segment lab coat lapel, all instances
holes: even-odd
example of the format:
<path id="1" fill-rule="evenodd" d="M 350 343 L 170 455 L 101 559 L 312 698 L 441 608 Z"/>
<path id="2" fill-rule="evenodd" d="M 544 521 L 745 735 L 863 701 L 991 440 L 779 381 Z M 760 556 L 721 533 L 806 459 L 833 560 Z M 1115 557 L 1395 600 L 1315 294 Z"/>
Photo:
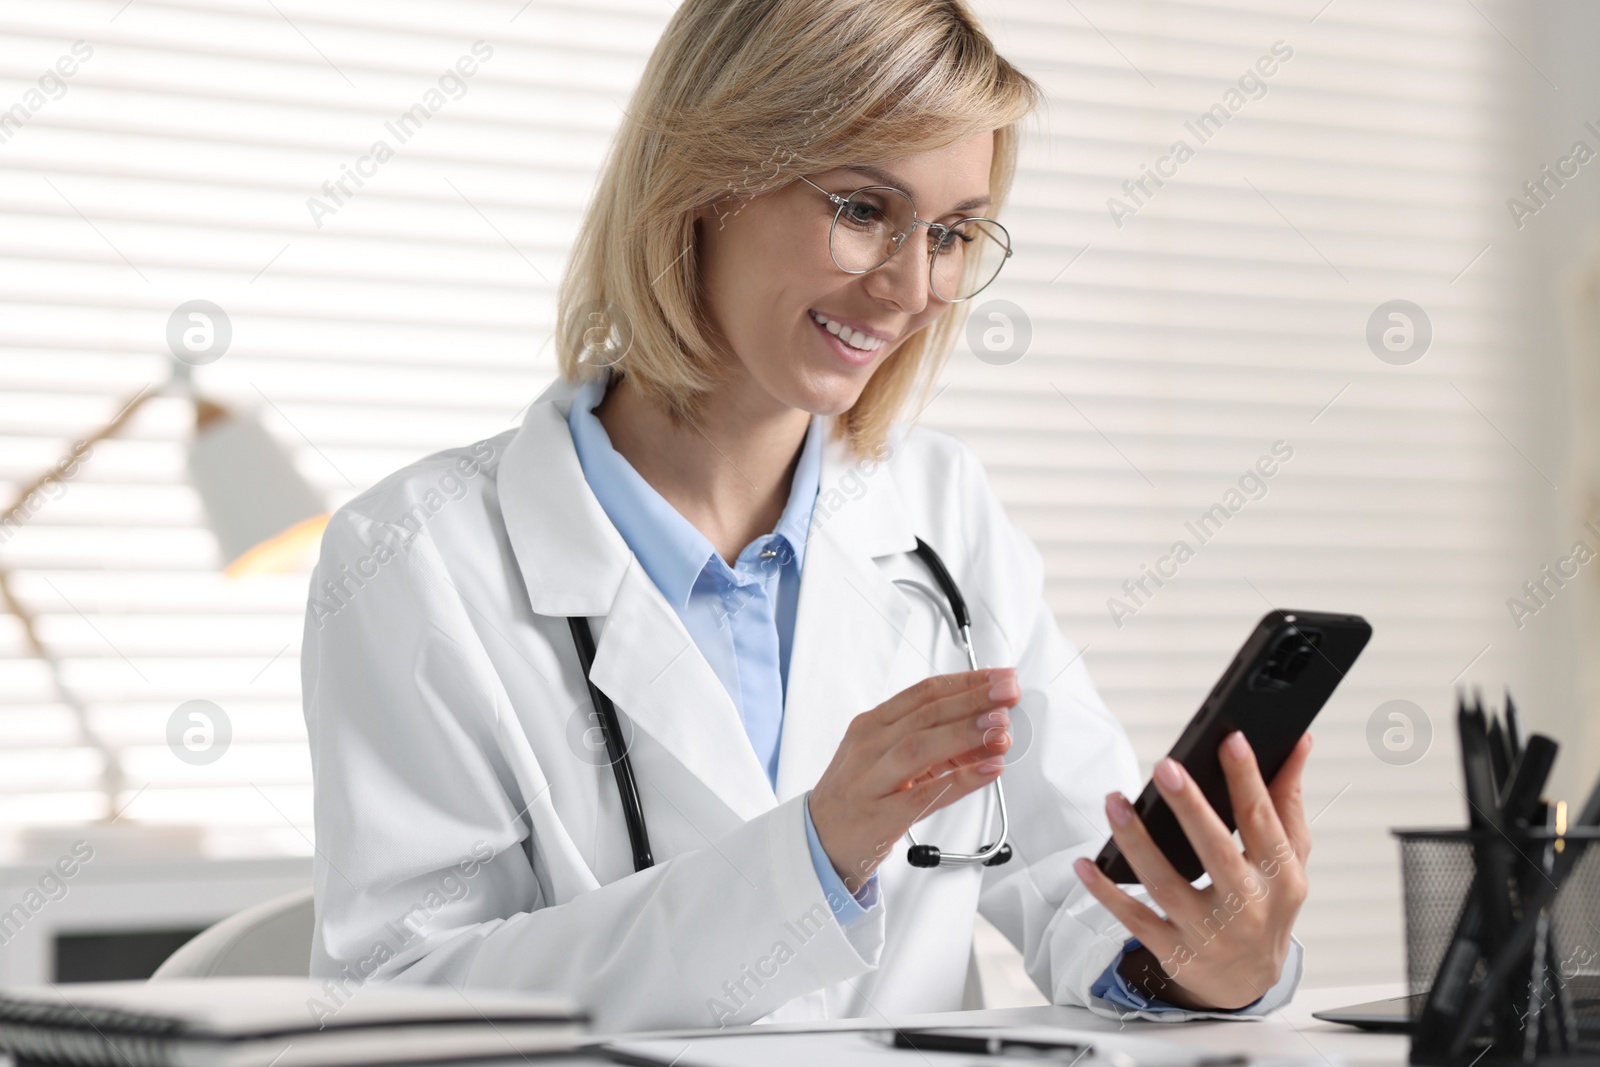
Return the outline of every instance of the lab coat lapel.
<path id="1" fill-rule="evenodd" d="M 636 560 L 628 570 L 600 635 L 592 677 L 597 685 L 705 785 L 746 821 L 773 807 L 777 801 L 730 696 L 674 611 Z M 640 781 L 647 805 L 652 785 Z"/>
<path id="2" fill-rule="evenodd" d="M 912 550 L 916 539 L 888 466 L 861 462 L 830 435 L 824 451 L 818 499 L 808 534 L 790 663 L 776 793 L 780 802 L 811 788 L 829 763 L 851 719 L 885 700 L 909 611 L 905 597 L 874 561 L 878 557 Z"/>
<path id="3" fill-rule="evenodd" d="M 737 815 L 748 820 L 775 806 L 776 799 L 728 693 L 668 603 L 634 557 L 587 484 L 565 420 L 577 386 L 558 380 L 536 400 L 502 459 L 497 479 L 508 534 L 534 611 L 541 616 L 600 616 L 592 679 L 634 726 L 646 732 Z M 641 796 L 648 808 L 657 789 L 674 803 L 669 780 L 651 780 L 635 758 Z"/>

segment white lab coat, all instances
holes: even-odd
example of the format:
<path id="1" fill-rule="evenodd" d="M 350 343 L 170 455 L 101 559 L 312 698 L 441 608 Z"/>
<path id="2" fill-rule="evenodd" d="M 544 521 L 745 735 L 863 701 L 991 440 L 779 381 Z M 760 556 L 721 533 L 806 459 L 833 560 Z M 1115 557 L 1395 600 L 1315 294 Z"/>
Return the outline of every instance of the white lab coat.
<path id="1" fill-rule="evenodd" d="M 775 796 L 727 692 L 588 489 L 565 422 L 576 386 L 558 380 L 532 404 L 520 428 L 410 464 L 339 509 L 329 523 L 312 581 L 302 659 L 305 711 L 315 775 L 315 977 L 329 977 L 327 1009 L 368 980 L 567 992 L 607 1031 L 955 1010 L 962 1007 L 978 911 L 1022 951 L 1029 975 L 1053 1002 L 1116 1011 L 1089 991 L 1128 934 L 1082 887 L 1070 863 L 1097 852 L 1108 835 L 1102 797 L 1115 788 L 1132 798 L 1142 786 L 1133 749 L 1044 600 L 1041 555 L 1004 513 L 974 455 L 953 437 L 923 428 L 895 434 L 885 462 L 856 461 L 839 442 L 827 441 L 797 610 Z M 929 674 L 967 670 L 964 655 L 933 601 L 891 579 L 935 584 L 910 549 L 919 534 L 941 554 L 970 605 L 980 666 L 1017 665 L 1024 693 L 1005 781 L 1015 859 L 1001 867 L 910 868 L 900 841 L 880 868 L 882 905 L 848 928 L 833 920 L 808 853 L 802 806 L 852 718 Z M 592 678 L 623 716 L 656 865 L 636 874 L 612 769 L 596 751 L 592 712 L 565 616 L 592 616 L 598 643 Z M 968 852 L 993 839 L 988 788 L 919 822 L 918 840 Z M 1288 1000 L 1302 972 L 1299 942 L 1262 1011 Z"/>

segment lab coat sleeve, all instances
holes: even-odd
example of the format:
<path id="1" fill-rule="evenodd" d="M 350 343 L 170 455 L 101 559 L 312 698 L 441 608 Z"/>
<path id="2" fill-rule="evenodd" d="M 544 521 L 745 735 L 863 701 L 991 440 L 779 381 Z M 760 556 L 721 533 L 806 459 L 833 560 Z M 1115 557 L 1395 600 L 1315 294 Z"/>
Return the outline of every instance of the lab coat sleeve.
<path id="1" fill-rule="evenodd" d="M 869 910 L 877 906 L 881 898 L 879 877 L 876 870 L 857 892 L 852 894 L 834 868 L 821 843 L 809 811 L 810 790 L 806 792 L 805 827 L 813 867 L 836 919 L 847 928 L 869 914 Z"/>
<path id="2" fill-rule="evenodd" d="M 1015 662 L 1023 696 L 1013 715 L 1014 746 L 1002 778 L 1009 804 L 1013 862 L 984 870 L 979 910 L 1020 950 L 1029 976 L 1053 1004 L 1085 1006 L 1103 1016 L 1128 1018 L 1126 1009 L 1092 992 L 1096 982 L 1121 953 L 1131 933 L 1088 893 L 1071 866 L 1076 857 L 1094 858 L 1110 835 L 1103 797 L 1114 789 L 1133 799 L 1144 786 L 1130 739 L 1095 689 L 1080 650 L 1065 638 L 1044 596 L 1042 557 L 1032 542 L 1006 515 L 975 456 L 962 447 L 958 469 L 962 484 L 971 578 L 964 582 L 977 620 L 987 613 L 998 622 L 1002 646 L 990 652 L 989 663 Z M 1138 1011 L 1139 1016 L 1168 1022 L 1200 1017 L 1245 1018 L 1288 1001 L 1300 977 L 1302 951 L 1296 940 L 1277 984 L 1245 1012 Z M 1143 886 L 1123 888 L 1159 912 Z"/>
<path id="3" fill-rule="evenodd" d="M 1158 998 L 1148 998 L 1138 991 L 1116 970 L 1124 954 L 1141 946 L 1137 938 L 1130 938 L 1121 954 L 1113 961 L 1091 987 L 1091 992 L 1126 1011 L 1145 1012 L 1159 1014 L 1186 1011 Z M 1303 948 L 1298 941 L 1293 941 L 1279 981 L 1253 1003 L 1226 1013 L 1233 1016 L 1266 1015 L 1288 1000 L 1299 977 Z"/>
<path id="4" fill-rule="evenodd" d="M 545 826 L 547 847 L 562 847 L 547 792 L 530 787 L 542 774 L 470 618 L 472 606 L 456 587 L 436 545 L 423 534 L 398 547 L 404 532 L 344 509 L 332 516 L 313 578 L 303 653 L 304 701 L 315 783 L 315 925 L 312 977 L 333 979 L 334 1001 L 369 981 L 508 988 L 573 996 L 600 1032 L 752 1022 L 798 996 L 865 973 L 877 965 L 884 929 L 883 906 L 873 908 L 847 931 L 833 918 L 808 850 L 802 794 L 696 849 L 553 903 L 529 859 Z M 374 545 L 397 545 L 381 563 Z"/>

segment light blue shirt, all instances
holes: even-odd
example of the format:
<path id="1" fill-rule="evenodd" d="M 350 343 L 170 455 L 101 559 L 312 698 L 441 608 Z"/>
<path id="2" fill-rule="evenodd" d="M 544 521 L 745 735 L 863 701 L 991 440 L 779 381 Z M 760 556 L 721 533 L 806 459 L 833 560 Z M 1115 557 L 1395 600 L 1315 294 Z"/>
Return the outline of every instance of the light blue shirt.
<path id="1" fill-rule="evenodd" d="M 1132 987 L 1117 969 L 1123 957 L 1141 947 L 1142 943 L 1136 938 L 1129 937 L 1125 942 L 1123 952 L 1092 985 L 1090 992 L 1128 1010 L 1141 1010 L 1159 1012 L 1185 1010 L 1160 999 L 1147 997 Z M 1242 1008 L 1232 1010 L 1238 1013 L 1251 1012 L 1264 997 Z"/>
<path id="2" fill-rule="evenodd" d="M 672 607 L 732 699 L 756 755 L 775 790 L 789 660 L 808 530 L 820 483 L 823 421 L 812 417 L 791 483 L 789 498 L 774 531 L 749 543 L 730 568 L 707 538 L 658 493 L 612 445 L 604 428 L 592 410 L 605 395 L 606 382 L 591 381 L 578 388 L 567 419 L 581 468 L 598 501 L 642 567 Z M 859 920 L 879 899 L 876 872 L 855 896 L 847 890 L 821 845 L 810 815 L 808 794 L 804 818 L 811 859 L 831 909 L 842 924 Z"/>

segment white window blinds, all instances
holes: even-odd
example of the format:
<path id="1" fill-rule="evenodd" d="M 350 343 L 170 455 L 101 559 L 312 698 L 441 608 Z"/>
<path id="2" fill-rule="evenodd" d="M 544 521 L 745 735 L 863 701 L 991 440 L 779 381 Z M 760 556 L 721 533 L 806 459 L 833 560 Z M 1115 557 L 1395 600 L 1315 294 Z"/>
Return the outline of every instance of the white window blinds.
<path id="1" fill-rule="evenodd" d="M 1451 683 L 1502 680 L 1519 652 L 1502 617 L 1522 545 L 1518 500 L 1549 488 L 1508 440 L 1523 387 L 1509 351 L 1511 250 L 1497 162 L 1509 142 L 1506 65 L 1523 63 L 1495 27 L 1517 38 L 1517 16 L 1498 5 L 1439 3 L 1074 3 L 992 4 L 1000 46 L 1051 91 L 1048 136 L 1032 139 L 1008 222 L 1019 235 L 1020 255 L 999 287 L 1031 320 L 1032 346 L 1016 363 L 963 358 L 926 418 L 974 445 L 1011 512 L 1045 553 L 1051 603 L 1148 767 L 1166 751 L 1259 616 L 1272 607 L 1357 611 L 1374 624 L 1374 639 L 1319 719 L 1305 802 L 1313 819 L 1312 896 L 1297 927 L 1313 985 L 1400 979 L 1403 969 L 1397 854 L 1387 827 L 1460 823 Z M 1422 708 L 1405 752 L 1405 704 L 1389 706 L 1372 747 L 1368 721 L 1391 700 Z M 1421 306 L 1400 321 L 1377 315 L 1376 348 L 1368 344 L 1369 318 L 1396 299 Z"/>
<path id="2" fill-rule="evenodd" d="M 1300 4 L 999 0 L 979 7 L 1003 51 L 1050 90 L 1006 215 L 1019 253 L 989 296 L 1013 302 L 1032 326 L 1029 351 L 1015 362 L 961 352 L 925 420 L 972 443 L 1014 517 L 1046 554 L 1050 601 L 1148 766 L 1168 745 L 1256 617 L 1273 605 L 1360 611 L 1378 635 L 1323 717 L 1308 800 L 1315 822 L 1314 895 L 1300 929 L 1318 982 L 1398 977 L 1396 866 L 1383 826 L 1456 820 L 1445 752 L 1404 767 L 1379 761 L 1366 745 L 1367 717 L 1385 700 L 1415 700 L 1443 731 L 1449 683 L 1504 669 L 1484 647 L 1515 531 L 1500 501 L 1529 475 L 1498 430 L 1519 389 L 1499 342 L 1513 329 L 1503 294 L 1511 260 L 1492 248 L 1505 192 L 1491 177 L 1509 118 L 1492 97 L 1507 43 L 1469 4 Z M 548 342 L 554 282 L 610 133 L 671 8 L 666 2 L 405 3 L 65 0 L 1 3 L 0 122 L 0 475 L 14 492 L 167 373 L 167 317 L 198 298 L 223 308 L 234 332 L 225 356 L 193 371 L 208 396 L 258 414 L 332 508 L 415 457 L 504 430 L 554 372 Z M 36 511 L 0 544 L 0 562 L 98 737 L 122 753 L 121 807 L 138 820 L 211 823 L 223 848 L 309 850 L 310 794 L 297 665 L 306 574 L 225 579 L 183 461 L 195 414 L 187 401 L 158 396 L 45 492 Z M 13 614 L 0 617 L 0 820 L 14 824 L 98 817 L 101 762 Z M 1404 365 L 1380 361 L 1365 340 L 1373 309 L 1396 298 L 1419 304 L 1434 328 L 1426 357 Z M 226 712 L 233 735 L 226 756 L 203 766 L 174 758 L 166 733 L 176 707 L 208 700 Z M 1477 5 L 1514 37 L 1512 14 Z M 1211 510 L 1204 544 L 1187 527 Z"/>

